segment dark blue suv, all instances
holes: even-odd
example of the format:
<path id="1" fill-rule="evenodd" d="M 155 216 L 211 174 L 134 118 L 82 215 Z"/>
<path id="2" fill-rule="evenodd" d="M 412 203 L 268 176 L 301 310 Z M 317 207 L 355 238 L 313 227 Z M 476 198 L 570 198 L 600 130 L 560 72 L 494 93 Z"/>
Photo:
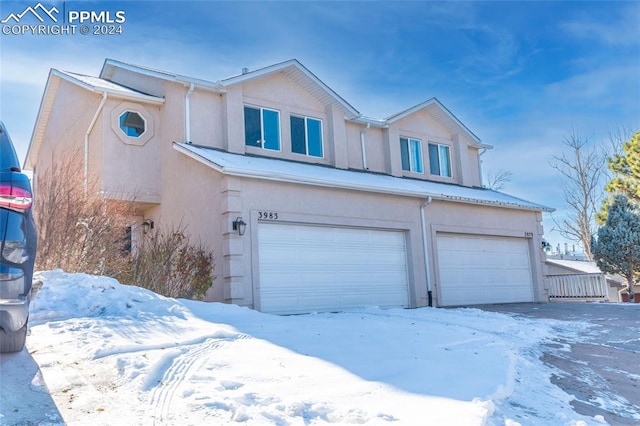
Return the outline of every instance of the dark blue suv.
<path id="1" fill-rule="evenodd" d="M 21 172 L 20 165 L 12 142 L 3 123 L 0 122 L 0 289 L 0 352 L 18 352 L 24 348 L 26 338 L 34 263 L 36 252 L 36 231 L 32 214 L 33 197 L 29 178 Z"/>

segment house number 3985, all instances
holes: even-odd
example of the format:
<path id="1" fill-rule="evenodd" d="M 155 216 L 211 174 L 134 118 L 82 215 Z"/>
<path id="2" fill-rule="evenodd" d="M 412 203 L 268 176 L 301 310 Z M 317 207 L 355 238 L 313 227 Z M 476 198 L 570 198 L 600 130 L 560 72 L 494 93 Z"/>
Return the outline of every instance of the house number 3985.
<path id="1" fill-rule="evenodd" d="M 278 214 L 277 212 L 263 211 L 259 211 L 258 214 L 258 219 L 267 220 L 277 220 L 278 218 Z"/>

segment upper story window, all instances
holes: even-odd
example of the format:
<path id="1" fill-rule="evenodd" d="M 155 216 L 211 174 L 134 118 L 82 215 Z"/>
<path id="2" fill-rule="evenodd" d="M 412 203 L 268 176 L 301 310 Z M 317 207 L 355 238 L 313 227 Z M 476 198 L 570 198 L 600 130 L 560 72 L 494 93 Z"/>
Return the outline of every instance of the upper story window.
<path id="1" fill-rule="evenodd" d="M 139 113 L 131 111 L 124 111 L 119 118 L 119 128 L 123 131 L 125 135 L 132 137 L 138 138 L 145 132 L 146 128 L 146 124 L 145 120 Z"/>
<path id="2" fill-rule="evenodd" d="M 290 116 L 291 138 L 291 152 L 305 155 L 323 158 L 322 122 L 317 119 L 306 117 Z"/>
<path id="3" fill-rule="evenodd" d="M 451 169 L 450 146 L 445 145 L 429 143 L 429 156 L 430 174 L 447 177 L 452 177 Z"/>
<path id="4" fill-rule="evenodd" d="M 402 170 L 419 173 L 423 173 L 423 166 L 421 144 L 421 140 L 410 138 L 400 138 L 401 155 L 402 163 Z"/>
<path id="5" fill-rule="evenodd" d="M 260 108 L 245 106 L 244 111 L 245 139 L 245 144 L 248 146 L 260 147 L 264 149 L 275 150 L 280 150 L 280 126 L 279 111 L 264 108 Z"/>

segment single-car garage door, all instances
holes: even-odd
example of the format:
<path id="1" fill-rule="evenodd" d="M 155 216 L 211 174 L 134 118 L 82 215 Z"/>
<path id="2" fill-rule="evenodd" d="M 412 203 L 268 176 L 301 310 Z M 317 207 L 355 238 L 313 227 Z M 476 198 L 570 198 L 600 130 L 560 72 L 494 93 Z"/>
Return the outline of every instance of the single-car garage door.
<path id="1" fill-rule="evenodd" d="M 458 234 L 437 234 L 437 249 L 441 306 L 451 306 L 499 303 L 533 302 L 533 289 L 528 240 L 523 238 L 495 237 Z"/>
<path id="2" fill-rule="evenodd" d="M 404 233 L 400 231 L 354 228 L 265 223 L 258 223 L 259 309 L 264 312 L 284 314 L 342 310 L 369 306 L 392 307 L 409 307 L 407 260 Z"/>

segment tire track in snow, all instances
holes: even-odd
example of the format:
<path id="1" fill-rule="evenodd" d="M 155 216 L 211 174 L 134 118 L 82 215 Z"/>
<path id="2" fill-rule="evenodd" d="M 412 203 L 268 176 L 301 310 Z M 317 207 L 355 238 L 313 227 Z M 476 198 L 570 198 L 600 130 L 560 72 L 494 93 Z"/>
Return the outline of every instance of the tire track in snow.
<path id="1" fill-rule="evenodd" d="M 150 402 L 152 413 L 150 417 L 153 425 L 161 425 L 168 421 L 173 400 L 177 392 L 199 367 L 207 358 L 207 354 L 218 350 L 225 345 L 241 339 L 248 339 L 252 337 L 245 334 L 239 334 L 234 337 L 218 338 L 207 338 L 201 343 L 197 343 L 181 350 L 176 349 L 164 356 L 154 370 L 158 373 L 149 372 L 149 378 L 146 382 L 145 389 L 151 389 Z"/>

